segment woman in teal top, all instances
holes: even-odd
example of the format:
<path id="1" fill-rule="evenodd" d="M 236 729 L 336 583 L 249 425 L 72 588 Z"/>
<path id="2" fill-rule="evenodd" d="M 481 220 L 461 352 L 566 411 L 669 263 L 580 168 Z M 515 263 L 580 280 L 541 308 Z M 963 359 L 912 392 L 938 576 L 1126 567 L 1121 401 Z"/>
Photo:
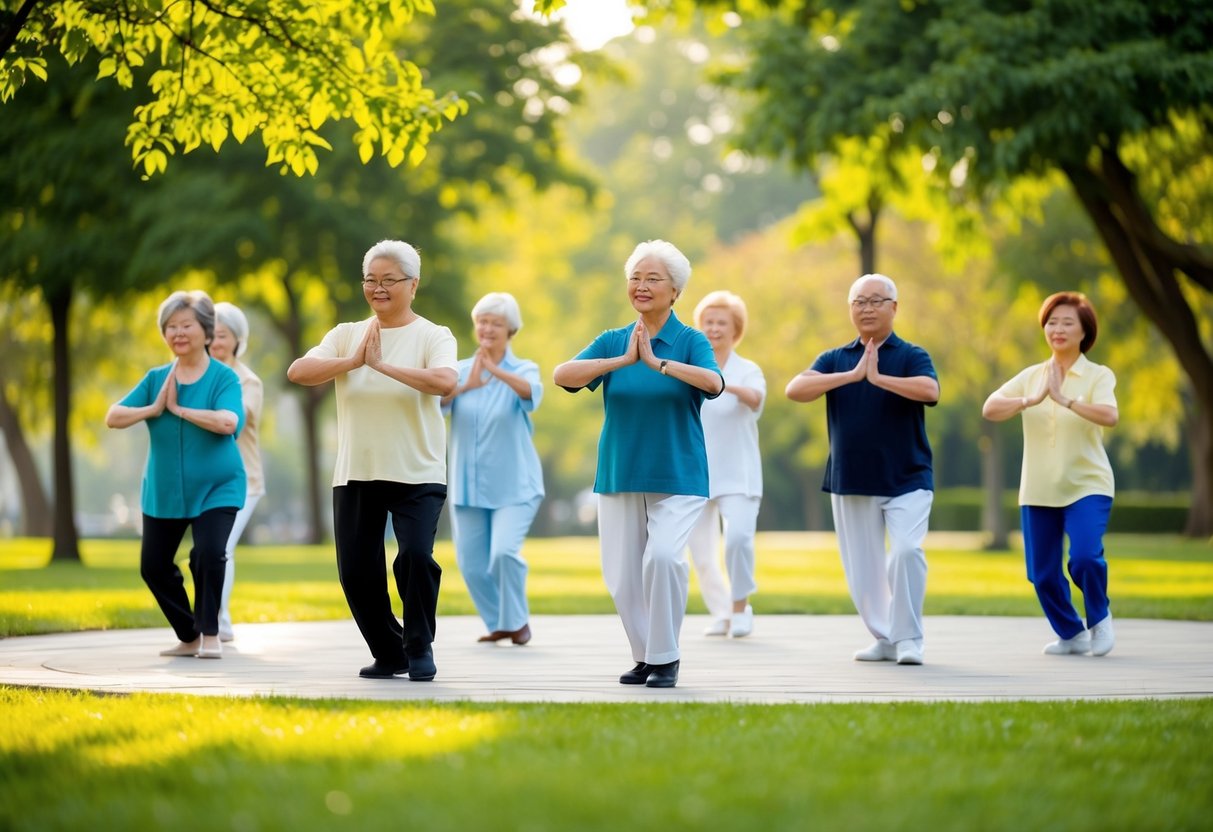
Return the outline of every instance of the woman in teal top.
<path id="1" fill-rule="evenodd" d="M 599 530 L 604 578 L 628 636 L 636 667 L 620 676 L 620 683 L 672 688 L 677 683 L 680 660 L 678 637 L 687 602 L 689 570 L 684 557 L 687 541 L 709 494 L 707 460 L 699 408 L 705 399 L 718 397 L 725 385 L 706 336 L 677 320 L 672 306 L 685 289 L 691 273 L 689 261 L 674 245 L 658 239 L 639 244 L 625 265 L 628 298 L 640 319 L 633 324 L 603 333 L 573 359 L 555 368 L 554 383 L 571 391 L 602 386 L 605 416 L 599 447 L 595 492 L 599 494 Z"/>
<path id="2" fill-rule="evenodd" d="M 203 291 L 175 292 L 160 305 L 159 323 L 163 338 L 175 357 L 172 363 L 151 369 L 129 394 L 111 407 L 105 419 L 109 428 L 125 428 L 145 421 L 150 435 L 149 454 L 142 487 L 143 533 L 141 551 L 141 574 L 181 643 L 161 655 L 221 658 L 222 649 L 218 634 L 218 616 L 224 579 L 226 542 L 246 493 L 246 475 L 235 440 L 245 420 L 241 389 L 237 373 L 209 356 L 208 346 L 214 337 L 215 305 Z M 194 583 L 195 606 L 192 610 L 181 573 L 173 561 L 186 529 L 192 527 L 193 546 L 189 561 Z"/>

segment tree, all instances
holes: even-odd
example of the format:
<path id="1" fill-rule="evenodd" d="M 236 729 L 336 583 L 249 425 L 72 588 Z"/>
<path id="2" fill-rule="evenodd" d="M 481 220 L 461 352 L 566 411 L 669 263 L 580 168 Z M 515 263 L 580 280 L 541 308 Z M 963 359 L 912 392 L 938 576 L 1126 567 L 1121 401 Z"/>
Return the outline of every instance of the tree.
<path id="1" fill-rule="evenodd" d="M 1201 297 L 1213 292 L 1213 226 L 1208 213 L 1209 175 L 1206 169 L 1213 136 L 1213 6 L 1190 1 L 1117 0 L 1079 7 L 1066 0 L 991 3 L 969 0 L 890 4 L 882 0 L 841 0 L 782 4 L 775 16 L 782 25 L 764 25 L 750 71 L 754 90 L 779 108 L 777 128 L 807 153 L 828 152 L 841 138 L 874 136 L 890 129 L 908 145 L 939 154 L 940 171 L 976 194 L 1022 177 L 1061 171 L 1082 204 L 1134 302 L 1170 344 L 1192 387 L 1189 444 L 1193 459 L 1193 498 L 1186 531 L 1197 536 L 1213 533 L 1213 358 L 1201 334 Z"/>
<path id="2" fill-rule="evenodd" d="M 300 175 L 318 170 L 317 148 L 332 149 L 319 131 L 329 122 L 350 121 L 358 127 L 352 138 L 364 162 L 377 153 L 392 165 L 420 163 L 432 135 L 447 121 L 467 112 L 469 100 L 452 91 L 440 96 L 424 84 L 422 67 L 400 55 L 386 32 L 435 11 L 431 0 L 314 0 L 308 3 L 284 3 L 271 0 L 128 0 L 122 3 L 95 3 L 84 0 L 0 0 L 0 101 L 9 102 L 32 77 L 45 81 L 56 67 L 50 58 L 59 53 L 69 64 L 88 66 L 98 80 L 111 78 L 122 88 L 144 90 L 125 133 L 134 161 L 148 176 L 165 170 L 170 155 L 208 145 L 218 152 L 230 137 L 240 142 L 259 132 L 266 151 L 266 163 Z"/>

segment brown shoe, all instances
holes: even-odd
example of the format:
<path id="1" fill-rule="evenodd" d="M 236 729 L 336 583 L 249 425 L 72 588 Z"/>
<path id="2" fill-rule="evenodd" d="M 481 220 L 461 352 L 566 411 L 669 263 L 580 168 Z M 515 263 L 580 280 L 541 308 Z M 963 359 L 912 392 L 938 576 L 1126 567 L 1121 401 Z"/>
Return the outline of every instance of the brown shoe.
<path id="1" fill-rule="evenodd" d="M 524 645 L 531 640 L 532 634 L 528 624 L 524 624 L 522 628 L 508 634 L 514 644 L 519 645 Z"/>
<path id="2" fill-rule="evenodd" d="M 512 632 L 496 630 L 478 638 L 478 642 L 483 643 L 493 643 L 512 637 Z"/>

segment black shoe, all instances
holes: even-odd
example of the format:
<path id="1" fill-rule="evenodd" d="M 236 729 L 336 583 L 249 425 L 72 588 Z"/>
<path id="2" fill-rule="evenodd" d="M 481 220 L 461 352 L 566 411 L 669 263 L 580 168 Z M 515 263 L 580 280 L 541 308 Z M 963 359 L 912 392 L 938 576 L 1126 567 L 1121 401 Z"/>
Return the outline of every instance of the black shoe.
<path id="1" fill-rule="evenodd" d="M 371 665 L 361 668 L 359 675 L 364 678 L 388 679 L 408 671 L 411 666 L 407 658 L 388 660 L 376 659 Z"/>
<path id="2" fill-rule="evenodd" d="M 436 675 L 436 666 L 431 649 L 422 654 L 408 657 L 408 673 L 410 681 L 432 681 Z"/>
<path id="3" fill-rule="evenodd" d="M 645 683 L 647 687 L 656 688 L 671 688 L 677 685 L 680 661 L 676 660 L 668 664 L 648 666 L 648 677 Z"/>
<path id="4" fill-rule="evenodd" d="M 646 684 L 645 683 L 654 667 L 642 662 L 638 662 L 633 669 L 621 675 L 619 679 L 621 684 L 630 685 Z"/>

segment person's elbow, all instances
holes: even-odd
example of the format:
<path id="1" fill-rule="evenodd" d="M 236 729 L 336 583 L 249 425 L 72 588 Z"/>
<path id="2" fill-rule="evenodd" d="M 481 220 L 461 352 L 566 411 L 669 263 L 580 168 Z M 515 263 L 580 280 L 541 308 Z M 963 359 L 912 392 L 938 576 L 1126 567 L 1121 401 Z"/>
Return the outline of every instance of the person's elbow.
<path id="1" fill-rule="evenodd" d="M 436 392 L 441 398 L 445 398 L 453 396 L 458 386 L 458 375 L 454 370 L 444 369 L 438 375 L 436 381 Z"/>
<path id="2" fill-rule="evenodd" d="M 124 426 L 119 421 L 117 415 L 119 405 L 113 405 L 107 412 L 105 418 L 105 424 L 108 429 L 117 429 Z"/>
<path id="3" fill-rule="evenodd" d="M 305 384 L 303 368 L 301 365 L 304 359 L 296 359 L 288 368 L 286 373 L 288 381 L 297 384 Z"/>
<path id="4" fill-rule="evenodd" d="M 566 390 L 577 390 L 580 386 L 576 382 L 570 367 L 570 362 L 566 362 L 557 366 L 553 372 L 553 383 L 558 386 Z"/>
<path id="5" fill-rule="evenodd" d="M 217 433 L 224 435 L 232 435 L 237 432 L 239 425 L 239 419 L 236 413 L 224 410 L 219 412 L 220 416 Z"/>
<path id="6" fill-rule="evenodd" d="M 785 395 L 789 400 L 799 403 L 805 403 L 811 400 L 809 393 L 798 381 L 798 379 L 794 379 L 785 386 Z"/>

